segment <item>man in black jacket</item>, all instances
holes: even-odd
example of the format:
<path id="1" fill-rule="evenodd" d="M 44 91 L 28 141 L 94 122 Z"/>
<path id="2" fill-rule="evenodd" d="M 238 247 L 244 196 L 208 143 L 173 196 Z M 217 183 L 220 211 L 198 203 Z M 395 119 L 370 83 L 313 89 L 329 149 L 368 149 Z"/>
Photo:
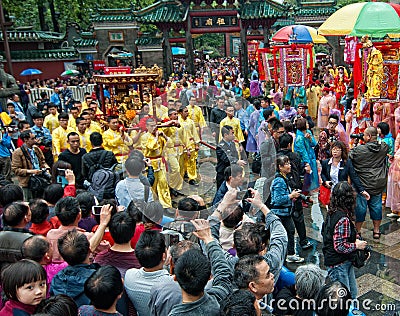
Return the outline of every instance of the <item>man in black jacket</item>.
<path id="1" fill-rule="evenodd" d="M 220 186 L 224 180 L 224 170 L 232 164 L 237 164 L 243 166 L 247 163 L 243 160 L 239 160 L 239 155 L 234 142 L 235 136 L 232 126 L 227 125 L 222 127 L 221 131 L 222 139 L 218 145 L 216 150 L 217 158 L 217 162 L 216 169 L 217 175 L 216 179 L 217 185 L 217 191 Z"/>
<path id="2" fill-rule="evenodd" d="M 358 193 L 355 213 L 356 217 L 356 221 L 355 225 L 358 232 L 360 232 L 362 225 L 365 220 L 366 211 L 368 206 L 374 227 L 373 234 L 373 239 L 379 239 L 381 234 L 380 231 L 380 225 L 382 217 L 382 193 L 385 189 L 387 181 L 388 167 L 388 156 L 389 148 L 385 142 L 378 142 L 377 137 L 378 133 L 376 127 L 368 127 L 364 132 L 364 145 L 359 145 L 351 150 L 349 156 L 356 172 L 360 179 L 362 185 L 370 196 L 369 201 L 362 195 Z"/>
<path id="3" fill-rule="evenodd" d="M 84 178 L 90 182 L 92 178 L 93 174 L 96 170 L 95 165 L 101 163 L 102 168 L 110 168 L 114 165 L 119 163 L 118 162 L 113 152 L 105 150 L 102 146 L 103 142 L 103 139 L 101 134 L 97 132 L 93 132 L 90 136 L 90 141 L 92 145 L 92 150 L 88 153 L 85 154 L 82 158 L 82 174 Z"/>

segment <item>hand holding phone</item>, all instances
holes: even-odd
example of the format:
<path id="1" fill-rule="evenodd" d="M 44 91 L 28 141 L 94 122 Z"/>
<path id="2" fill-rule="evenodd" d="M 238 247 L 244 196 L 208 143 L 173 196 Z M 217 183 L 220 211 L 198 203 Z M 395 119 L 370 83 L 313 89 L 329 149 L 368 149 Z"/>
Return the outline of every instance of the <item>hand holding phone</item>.
<path id="1" fill-rule="evenodd" d="M 101 212 L 102 208 L 102 206 L 92 206 L 92 214 L 96 216 L 99 216 Z"/>

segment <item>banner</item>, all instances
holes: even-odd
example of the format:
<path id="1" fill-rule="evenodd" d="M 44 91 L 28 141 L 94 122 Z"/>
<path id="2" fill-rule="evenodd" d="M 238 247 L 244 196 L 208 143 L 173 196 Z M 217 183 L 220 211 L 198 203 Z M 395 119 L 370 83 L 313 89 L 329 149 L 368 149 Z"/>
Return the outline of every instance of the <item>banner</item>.
<path id="1" fill-rule="evenodd" d="M 125 66 L 121 67 L 105 67 L 104 70 L 105 75 L 109 75 L 124 74 L 130 74 L 131 72 L 131 68 L 128 66 Z"/>
<path id="2" fill-rule="evenodd" d="M 280 83 L 287 87 L 291 86 L 296 87 L 305 86 L 307 83 L 307 49 L 303 48 L 295 47 L 285 47 L 280 49 Z"/>

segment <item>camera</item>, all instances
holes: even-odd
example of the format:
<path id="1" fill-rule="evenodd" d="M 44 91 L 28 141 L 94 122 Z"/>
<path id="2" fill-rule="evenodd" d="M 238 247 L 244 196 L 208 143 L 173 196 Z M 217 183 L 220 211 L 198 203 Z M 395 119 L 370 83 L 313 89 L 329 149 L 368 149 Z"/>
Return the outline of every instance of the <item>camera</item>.
<path id="1" fill-rule="evenodd" d="M 50 173 L 48 173 L 46 168 L 42 168 L 41 171 L 42 171 L 42 175 L 46 180 L 51 181 L 51 177 Z"/>
<path id="2" fill-rule="evenodd" d="M 328 140 L 329 140 L 330 143 L 333 143 L 337 141 L 338 140 L 336 136 L 330 136 Z"/>
<path id="3" fill-rule="evenodd" d="M 350 138 L 354 139 L 363 140 L 364 134 L 365 133 L 360 133 L 358 134 L 350 134 Z"/>
<path id="4" fill-rule="evenodd" d="M 57 168 L 57 172 L 59 176 L 61 176 L 65 177 L 65 169 Z"/>
<path id="5" fill-rule="evenodd" d="M 300 192 L 299 199 L 300 199 L 305 202 L 308 203 L 313 203 L 313 201 L 312 201 L 310 196 L 307 196 L 301 193 Z"/>

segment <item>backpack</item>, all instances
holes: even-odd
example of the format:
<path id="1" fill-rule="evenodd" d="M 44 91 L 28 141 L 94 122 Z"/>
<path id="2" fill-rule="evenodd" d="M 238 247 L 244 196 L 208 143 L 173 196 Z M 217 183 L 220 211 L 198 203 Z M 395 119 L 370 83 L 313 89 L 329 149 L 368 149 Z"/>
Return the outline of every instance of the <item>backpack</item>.
<path id="1" fill-rule="evenodd" d="M 120 174 L 114 172 L 115 165 L 110 168 L 101 167 L 107 153 L 108 152 L 104 151 L 101 156 L 98 163 L 90 167 L 89 174 L 94 170 L 93 175 L 92 173 L 91 183 L 87 191 L 91 193 L 100 201 L 104 199 L 111 199 L 115 198 L 115 188 L 120 179 Z"/>
<path id="2" fill-rule="evenodd" d="M 181 92 L 179 99 L 183 106 L 185 106 L 189 105 L 189 101 L 187 95 L 187 89 L 183 89 Z"/>

